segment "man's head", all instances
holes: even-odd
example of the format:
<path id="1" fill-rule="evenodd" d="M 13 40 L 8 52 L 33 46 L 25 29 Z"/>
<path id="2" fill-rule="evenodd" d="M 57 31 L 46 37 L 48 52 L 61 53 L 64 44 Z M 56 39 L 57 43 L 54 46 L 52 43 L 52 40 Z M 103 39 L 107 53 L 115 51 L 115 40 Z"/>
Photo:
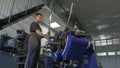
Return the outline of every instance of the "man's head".
<path id="1" fill-rule="evenodd" d="M 42 16 L 44 16 L 40 13 L 36 13 L 35 20 L 36 23 L 38 23 L 42 20 Z"/>

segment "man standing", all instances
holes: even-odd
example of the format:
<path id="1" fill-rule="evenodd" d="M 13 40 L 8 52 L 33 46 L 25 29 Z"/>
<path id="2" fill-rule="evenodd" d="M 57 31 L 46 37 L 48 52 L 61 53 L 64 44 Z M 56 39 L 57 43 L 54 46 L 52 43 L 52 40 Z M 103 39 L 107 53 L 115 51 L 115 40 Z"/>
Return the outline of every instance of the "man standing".
<path id="1" fill-rule="evenodd" d="M 42 30 L 41 29 L 39 25 L 39 24 L 42 19 L 42 14 L 40 13 L 36 13 L 35 20 L 35 21 L 31 23 L 30 28 L 30 37 L 28 41 L 28 48 L 27 55 L 24 68 L 36 68 L 38 60 L 39 60 L 39 55 L 41 43 L 41 39 L 43 36 Z"/>

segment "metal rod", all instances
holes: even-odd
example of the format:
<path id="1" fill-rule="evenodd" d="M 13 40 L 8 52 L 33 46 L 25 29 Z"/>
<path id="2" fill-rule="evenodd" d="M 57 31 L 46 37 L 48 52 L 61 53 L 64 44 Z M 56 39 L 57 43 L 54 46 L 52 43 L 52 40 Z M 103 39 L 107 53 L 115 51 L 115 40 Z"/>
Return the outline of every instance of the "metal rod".
<path id="1" fill-rule="evenodd" d="M 49 20 L 49 26 L 48 31 L 50 36 L 50 24 L 52 21 L 52 15 L 53 17 L 52 13 L 53 15 L 54 5 L 54 0 L 53 0 L 51 4 L 53 4 L 51 6 L 51 10 Z"/>
<path id="2" fill-rule="evenodd" d="M 37 11 L 39 8 L 39 0 L 37 0 Z"/>
<path id="3" fill-rule="evenodd" d="M 34 0 L 30 0 L 29 3 L 29 8 L 32 8 L 32 4 L 33 6 L 32 1 Z"/>
<path id="4" fill-rule="evenodd" d="M 1 11 L 2 19 L 5 15 L 4 16 L 4 11 L 5 1 L 3 0 L 2 0 L 1 4 L 2 2 L 1 7 Z"/>
<path id="5" fill-rule="evenodd" d="M 67 23 L 66 27 L 67 26 L 69 25 L 69 24 L 72 13 L 73 7 L 74 4 L 72 2 L 71 7 L 69 17 Z"/>
<path id="6" fill-rule="evenodd" d="M 22 5 L 24 4 L 22 2 L 24 1 L 23 0 L 19 0 L 19 2 L 23 4 L 20 4 L 18 5 L 20 5 L 20 9 L 21 11 L 19 12 L 22 12 L 23 8 Z"/>
<path id="7" fill-rule="evenodd" d="M 5 17 L 7 17 L 7 13 L 9 4 L 10 2 L 5 1 L 4 12 Z"/>
<path id="8" fill-rule="evenodd" d="M 14 6 L 15 2 L 15 0 L 13 0 L 13 1 L 10 12 L 10 16 L 8 22 L 9 24 L 11 19 L 11 18 Z"/>
<path id="9" fill-rule="evenodd" d="M 65 8 L 57 1 L 55 2 L 58 3 L 59 6 L 65 11 L 68 16 L 69 14 Z"/>
<path id="10" fill-rule="evenodd" d="M 26 10 L 25 15 L 27 15 L 28 9 L 30 2 L 29 0 L 27 1 Z"/>
<path id="11" fill-rule="evenodd" d="M 49 18 L 50 22 L 49 23 L 49 27 L 48 30 L 50 36 L 50 25 L 52 18 L 52 11 Z"/>

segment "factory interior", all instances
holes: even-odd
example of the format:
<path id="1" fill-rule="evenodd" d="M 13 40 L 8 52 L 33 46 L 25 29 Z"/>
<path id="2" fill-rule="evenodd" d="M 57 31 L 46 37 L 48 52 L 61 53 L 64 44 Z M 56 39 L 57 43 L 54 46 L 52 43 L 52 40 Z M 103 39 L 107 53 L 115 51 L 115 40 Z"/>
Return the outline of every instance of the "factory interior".
<path id="1" fill-rule="evenodd" d="M 0 68 L 120 68 L 120 15 L 120 0 L 66 0 L 0 0 Z"/>

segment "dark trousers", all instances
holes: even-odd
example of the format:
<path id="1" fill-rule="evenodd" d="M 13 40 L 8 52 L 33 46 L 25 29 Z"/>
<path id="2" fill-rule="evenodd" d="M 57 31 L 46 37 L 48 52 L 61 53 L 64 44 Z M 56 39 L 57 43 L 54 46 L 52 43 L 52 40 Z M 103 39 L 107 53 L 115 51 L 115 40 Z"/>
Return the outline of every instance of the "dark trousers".
<path id="1" fill-rule="evenodd" d="M 27 55 L 24 68 L 36 68 L 38 60 L 39 60 L 40 46 L 40 40 L 37 40 L 39 39 L 35 37 L 34 34 L 30 36 L 28 43 L 28 48 Z"/>

